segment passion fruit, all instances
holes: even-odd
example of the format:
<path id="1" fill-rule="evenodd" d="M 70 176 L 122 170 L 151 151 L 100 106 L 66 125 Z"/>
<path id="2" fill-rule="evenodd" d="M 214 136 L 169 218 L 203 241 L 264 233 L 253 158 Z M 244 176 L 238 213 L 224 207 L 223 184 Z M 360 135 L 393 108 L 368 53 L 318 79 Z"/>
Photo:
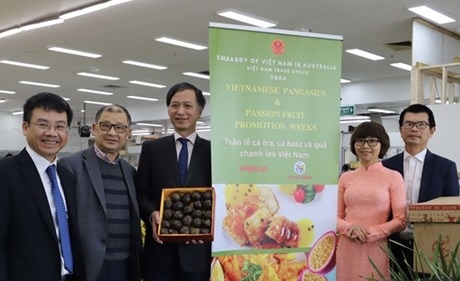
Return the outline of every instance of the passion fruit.
<path id="1" fill-rule="evenodd" d="M 327 281 L 327 278 L 323 275 L 318 275 L 313 273 L 308 269 L 304 269 L 300 274 L 297 280 L 298 281 Z"/>
<path id="2" fill-rule="evenodd" d="M 330 231 L 323 234 L 315 243 L 307 255 L 307 261 L 308 267 L 311 272 L 315 274 L 319 274 L 323 275 L 328 273 L 335 267 L 336 261 L 335 257 L 336 249 L 336 234 L 334 231 Z"/>

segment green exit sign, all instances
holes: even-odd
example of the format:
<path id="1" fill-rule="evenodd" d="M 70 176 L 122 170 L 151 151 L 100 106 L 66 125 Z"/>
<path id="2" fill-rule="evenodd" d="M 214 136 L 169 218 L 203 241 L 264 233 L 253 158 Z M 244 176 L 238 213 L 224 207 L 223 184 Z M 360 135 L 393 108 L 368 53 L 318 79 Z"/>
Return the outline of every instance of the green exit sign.
<path id="1" fill-rule="evenodd" d="M 353 115 L 355 114 L 355 107 L 352 105 L 348 106 L 341 106 L 340 109 L 340 116 Z"/>

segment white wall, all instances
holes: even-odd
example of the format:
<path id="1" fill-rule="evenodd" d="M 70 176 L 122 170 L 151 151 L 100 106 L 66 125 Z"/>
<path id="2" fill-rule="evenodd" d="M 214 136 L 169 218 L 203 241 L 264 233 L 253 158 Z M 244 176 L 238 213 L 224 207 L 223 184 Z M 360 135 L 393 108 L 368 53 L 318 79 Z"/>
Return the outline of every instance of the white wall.
<path id="1" fill-rule="evenodd" d="M 432 152 L 450 159 L 456 163 L 458 169 L 460 169 L 460 133 L 458 129 L 459 128 L 460 112 L 460 104 L 444 104 L 442 105 L 431 105 L 429 106 L 432 110 L 434 114 L 436 123 L 436 132 L 429 142 L 428 147 Z"/>
<path id="2" fill-rule="evenodd" d="M 0 128 L 0 136 L 1 134 L 0 143 L 0 151 L 20 151 L 25 147 L 26 143 L 25 137 L 22 132 L 22 115 L 13 115 L 9 113 L 0 112 L 0 119 L 2 124 Z M 72 128 L 69 132 L 69 140 L 67 144 L 61 152 L 75 152 L 87 147 L 87 138 L 80 138 L 78 135 L 78 131 L 76 128 Z"/>

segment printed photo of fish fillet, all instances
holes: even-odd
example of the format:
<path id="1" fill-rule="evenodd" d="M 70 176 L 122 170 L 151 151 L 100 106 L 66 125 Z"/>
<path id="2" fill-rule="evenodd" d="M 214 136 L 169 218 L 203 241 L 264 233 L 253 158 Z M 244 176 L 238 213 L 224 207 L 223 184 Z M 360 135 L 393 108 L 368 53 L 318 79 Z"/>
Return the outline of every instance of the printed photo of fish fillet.
<path id="1" fill-rule="evenodd" d="M 251 245 L 256 248 L 261 248 L 261 245 L 265 237 L 265 231 L 268 227 L 272 215 L 267 208 L 264 207 L 257 210 L 257 211 L 244 221 L 244 230 Z"/>
<path id="2" fill-rule="evenodd" d="M 247 245 L 253 245 L 245 230 L 245 221 L 253 215 L 258 210 L 266 209 L 261 211 L 259 216 L 263 214 L 264 217 L 271 217 L 279 210 L 279 204 L 273 192 L 270 187 L 259 187 L 256 191 L 250 194 L 246 194 L 243 198 L 241 202 L 228 209 L 227 214 L 223 220 L 223 229 L 232 237 L 235 242 L 242 246 Z M 255 233 L 264 233 L 266 226 L 257 230 L 252 225 L 255 225 L 255 220 L 254 222 L 249 228 L 249 233 L 251 233 L 251 241 L 256 241 L 261 242 L 258 239 L 260 235 Z M 256 224 L 260 226 L 260 222 Z"/>
<path id="3" fill-rule="evenodd" d="M 223 223 L 223 228 L 233 239 L 237 243 L 241 246 L 247 245 L 249 242 L 248 238 L 244 230 L 244 221 L 254 213 L 258 208 L 258 204 L 255 202 L 248 202 L 244 201 L 237 205 L 228 211 L 228 215 L 224 218 Z"/>
<path id="4" fill-rule="evenodd" d="M 279 208 L 279 203 L 275 195 L 271 189 L 270 187 L 259 186 L 259 190 L 257 195 L 258 199 L 259 208 L 266 207 L 270 212 L 273 215 L 278 212 Z"/>
<path id="5" fill-rule="evenodd" d="M 299 243 L 300 235 L 300 230 L 297 223 L 291 221 L 285 217 L 280 215 L 277 215 L 272 218 L 268 227 L 265 232 L 265 235 L 269 237 L 284 247 L 297 248 Z"/>

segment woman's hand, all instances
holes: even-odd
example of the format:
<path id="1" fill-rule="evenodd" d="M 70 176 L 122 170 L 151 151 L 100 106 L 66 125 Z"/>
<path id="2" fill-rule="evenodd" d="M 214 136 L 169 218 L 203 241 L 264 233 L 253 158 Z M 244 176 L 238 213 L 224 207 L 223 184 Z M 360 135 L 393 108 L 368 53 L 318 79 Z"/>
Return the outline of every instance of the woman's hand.
<path id="1" fill-rule="evenodd" d="M 352 225 L 348 228 L 348 232 L 347 233 L 349 238 L 353 241 L 357 243 L 366 243 L 368 240 L 368 236 L 366 231 L 363 226 L 357 225 Z"/>

